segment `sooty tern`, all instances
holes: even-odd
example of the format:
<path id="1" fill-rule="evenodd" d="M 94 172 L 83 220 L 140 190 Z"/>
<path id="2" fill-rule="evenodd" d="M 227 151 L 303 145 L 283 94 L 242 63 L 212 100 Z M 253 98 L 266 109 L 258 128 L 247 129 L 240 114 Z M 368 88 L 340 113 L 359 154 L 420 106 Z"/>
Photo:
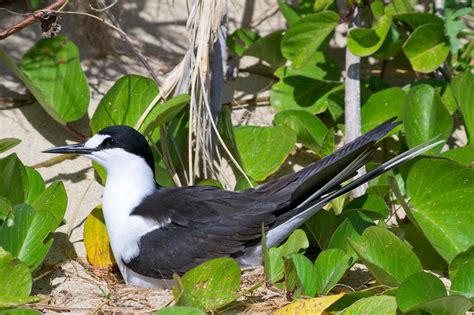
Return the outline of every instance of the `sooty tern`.
<path id="1" fill-rule="evenodd" d="M 255 188 L 237 192 L 222 190 L 214 187 L 194 186 L 175 188 L 160 187 L 155 180 L 152 152 L 145 138 L 138 132 L 128 126 L 113 126 L 105 128 L 84 143 L 57 147 L 43 152 L 50 153 L 74 153 L 83 155 L 101 164 L 107 170 L 107 179 L 103 196 L 103 211 L 113 253 L 126 283 L 147 287 L 163 286 L 163 279 L 170 279 L 174 272 L 181 274 L 207 260 L 225 256 L 236 258 L 242 266 L 257 265 L 261 263 L 261 231 L 264 224 L 268 247 L 274 246 L 285 239 L 291 232 L 333 199 L 343 194 L 441 143 L 430 141 L 405 152 L 346 185 L 340 185 L 354 176 L 360 168 L 368 162 L 371 154 L 377 149 L 376 142 L 399 124 L 391 119 L 320 160 L 295 173 L 287 175 L 263 184 Z"/>

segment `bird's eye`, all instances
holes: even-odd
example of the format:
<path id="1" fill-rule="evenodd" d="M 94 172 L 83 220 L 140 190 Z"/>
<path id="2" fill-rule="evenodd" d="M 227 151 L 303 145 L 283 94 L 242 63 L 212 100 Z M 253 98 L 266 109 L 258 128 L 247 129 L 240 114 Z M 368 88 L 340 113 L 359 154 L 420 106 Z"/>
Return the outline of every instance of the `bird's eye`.
<path id="1" fill-rule="evenodd" d="M 107 147 L 109 146 L 113 146 L 115 144 L 115 140 L 113 138 L 109 137 L 107 138 L 105 138 L 102 143 L 102 145 Z"/>

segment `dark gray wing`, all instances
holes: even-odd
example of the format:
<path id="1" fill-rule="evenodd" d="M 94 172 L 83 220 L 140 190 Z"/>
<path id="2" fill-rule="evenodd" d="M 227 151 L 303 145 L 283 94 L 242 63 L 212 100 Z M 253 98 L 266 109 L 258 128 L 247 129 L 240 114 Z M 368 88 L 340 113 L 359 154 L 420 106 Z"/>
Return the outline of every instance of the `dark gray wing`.
<path id="1" fill-rule="evenodd" d="M 179 188 L 161 188 L 154 194 L 148 197 L 141 206 L 136 208 L 132 213 L 153 219 L 165 226 L 144 235 L 140 240 L 140 254 L 125 265 L 143 275 L 159 278 L 170 278 L 174 272 L 182 273 L 207 260 L 224 256 L 237 257 L 245 253 L 245 250 L 260 243 L 262 223 L 270 229 L 282 224 L 306 208 L 297 206 L 310 197 L 312 204 L 323 195 L 337 188 L 341 183 L 355 175 L 356 171 L 368 161 L 370 153 L 376 149 L 376 141 L 398 125 L 391 119 L 326 157 L 296 173 L 285 176 L 252 189 L 240 192 L 231 192 L 209 187 L 198 186 Z M 312 196 L 313 192 L 323 190 L 316 196 Z M 329 181 L 334 181 L 330 186 L 324 187 Z"/>
<path id="2" fill-rule="evenodd" d="M 178 188 L 161 188 L 154 194 L 145 199 L 143 203 L 131 213 L 153 219 L 164 226 L 143 236 L 139 242 L 140 251 L 139 255 L 126 264 L 130 269 L 143 275 L 158 278 L 170 278 L 174 272 L 181 274 L 207 260 L 224 256 L 237 257 L 243 254 L 247 247 L 257 244 L 261 237 L 262 223 L 267 227 L 273 224 L 276 219 L 275 211 L 285 206 L 285 204 L 277 204 L 270 201 L 250 199 L 246 194 L 222 190 L 213 187 L 199 186 Z"/>

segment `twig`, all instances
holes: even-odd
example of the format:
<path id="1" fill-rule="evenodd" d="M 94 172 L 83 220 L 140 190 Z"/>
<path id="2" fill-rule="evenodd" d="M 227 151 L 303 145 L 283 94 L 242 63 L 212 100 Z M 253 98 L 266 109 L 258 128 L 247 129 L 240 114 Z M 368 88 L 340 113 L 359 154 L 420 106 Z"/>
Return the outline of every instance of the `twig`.
<path id="1" fill-rule="evenodd" d="M 119 34 L 122 39 L 129 47 L 135 55 L 149 72 L 151 76 L 158 86 L 160 86 L 160 81 L 155 73 L 153 69 L 145 57 L 140 51 L 135 44 L 132 43 L 129 37 L 121 28 L 116 18 L 108 9 L 114 5 L 114 3 L 108 6 L 101 0 L 95 1 L 101 6 L 103 11 L 111 21 L 116 27 L 122 30 Z"/>
<path id="2" fill-rule="evenodd" d="M 36 19 L 40 19 L 46 14 L 50 11 L 55 10 L 62 8 L 65 3 L 66 5 L 67 0 L 58 0 L 41 10 L 36 11 L 31 14 L 26 14 L 28 15 L 25 19 L 14 25 L 1 32 L 0 33 L 0 40 L 1 40 L 19 31 L 36 22 Z"/>
<path id="3" fill-rule="evenodd" d="M 64 128 L 78 140 L 83 142 L 84 141 L 88 140 L 89 137 L 86 136 L 82 134 L 76 129 L 73 127 L 67 124 L 63 126 L 65 127 Z"/>

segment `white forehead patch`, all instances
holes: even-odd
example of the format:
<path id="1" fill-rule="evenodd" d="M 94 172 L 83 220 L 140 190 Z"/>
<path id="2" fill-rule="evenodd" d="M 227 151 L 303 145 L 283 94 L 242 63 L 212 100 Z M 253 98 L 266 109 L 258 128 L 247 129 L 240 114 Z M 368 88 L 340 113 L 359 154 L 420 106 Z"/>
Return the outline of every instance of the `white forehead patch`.
<path id="1" fill-rule="evenodd" d="M 108 135 L 96 134 L 85 143 L 84 147 L 87 148 L 97 148 L 106 138 L 110 138 L 112 136 Z"/>

